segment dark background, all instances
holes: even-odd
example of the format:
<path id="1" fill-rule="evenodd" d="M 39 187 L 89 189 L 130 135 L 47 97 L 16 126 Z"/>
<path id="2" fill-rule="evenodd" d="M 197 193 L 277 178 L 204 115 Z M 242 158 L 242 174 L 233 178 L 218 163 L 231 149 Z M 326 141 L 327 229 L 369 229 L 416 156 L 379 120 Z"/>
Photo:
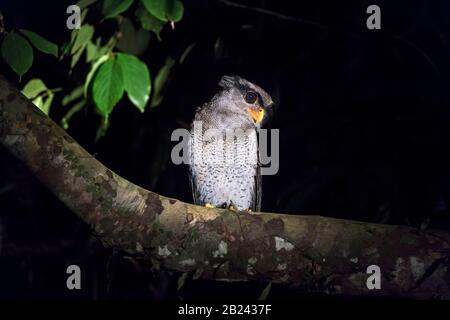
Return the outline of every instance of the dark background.
<path id="1" fill-rule="evenodd" d="M 140 58 L 148 64 L 153 78 L 167 56 L 178 58 L 188 45 L 195 44 L 185 61 L 173 67 L 162 105 L 140 114 L 125 98 L 115 109 L 107 135 L 95 144 L 95 133 L 100 120 L 91 107 L 73 117 L 68 133 L 113 171 L 139 185 L 164 195 L 192 202 L 186 168 L 170 162 L 171 131 L 189 124 L 197 107 L 214 95 L 220 77 L 225 74 L 238 74 L 263 87 L 272 95 L 276 105 L 268 127 L 280 129 L 280 169 L 277 175 L 263 177 L 263 211 L 297 214 L 314 214 L 332 217 L 446 230 L 450 229 L 450 173 L 449 169 L 450 99 L 450 3 L 444 0 L 344 1 L 263 1 L 235 1 L 249 8 L 233 6 L 217 0 L 184 0 L 185 16 L 173 31 L 166 26 L 162 34 L 162 42 L 152 39 L 149 48 Z M 258 298 L 265 283 L 232 284 L 190 280 L 177 292 L 177 273 L 152 272 L 149 264 L 103 248 L 90 233 L 89 227 L 68 210 L 11 155 L 0 146 L 0 298 L 122 299 L 209 298 Z M 69 33 L 65 26 L 67 2 L 61 1 L 2 1 L 0 5 L 7 29 L 16 28 L 30 29 L 59 44 L 68 40 Z M 33 77 L 42 78 L 49 88 L 57 87 L 70 88 L 81 81 L 84 70 L 75 70 L 72 76 L 67 75 L 68 62 L 59 63 L 51 57 L 35 53 L 35 63 L 21 83 L 4 62 L 0 62 L 0 71 L 20 88 Z M 82 291 L 66 290 L 66 266 L 77 263 L 82 269 Z M 371 3 L 381 6 L 382 30 L 368 30 L 366 9 Z M 293 298 L 308 292 L 274 286 L 270 298 Z M 57 95 L 50 114 L 58 122 L 66 111 L 58 104 L 63 95 Z M 101 32 L 107 33 L 111 25 L 107 21 L 101 24 Z M 260 8 L 271 12 L 261 12 L 250 8 Z"/>

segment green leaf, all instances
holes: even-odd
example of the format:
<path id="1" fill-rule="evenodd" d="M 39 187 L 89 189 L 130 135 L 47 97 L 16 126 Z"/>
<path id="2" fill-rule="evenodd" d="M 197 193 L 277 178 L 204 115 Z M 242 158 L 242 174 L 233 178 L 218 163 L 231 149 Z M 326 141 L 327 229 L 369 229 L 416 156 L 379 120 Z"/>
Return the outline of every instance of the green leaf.
<path id="1" fill-rule="evenodd" d="M 61 45 L 61 52 L 60 59 L 62 59 L 62 57 L 66 55 L 72 50 L 78 31 L 79 30 L 75 29 L 71 31 L 70 36 L 70 40 L 66 42 Z"/>
<path id="2" fill-rule="evenodd" d="M 145 7 L 147 11 L 162 21 L 168 21 L 167 16 L 166 18 L 165 4 L 165 0 L 141 0 L 141 2 Z"/>
<path id="3" fill-rule="evenodd" d="M 70 67 L 71 71 L 73 69 L 79 60 L 84 51 L 84 49 L 86 46 L 87 45 L 83 45 L 81 49 L 76 52 L 72 56 Z"/>
<path id="4" fill-rule="evenodd" d="M 182 19 L 184 12 L 184 7 L 182 3 L 180 1 L 176 0 L 167 0 L 166 3 L 166 8 L 167 16 L 169 20 L 174 22 L 178 22 Z"/>
<path id="5" fill-rule="evenodd" d="M 105 19 L 109 18 L 114 17 L 127 10 L 133 2 L 133 0 L 104 0 L 103 4 L 102 13 L 105 17 Z"/>
<path id="6" fill-rule="evenodd" d="M 110 55 L 104 55 L 98 59 L 92 66 L 86 78 L 86 80 L 84 86 L 84 96 L 87 97 L 87 94 L 90 83 L 97 70 L 104 62 L 108 60 L 109 56 Z"/>
<path id="7" fill-rule="evenodd" d="M 70 51 L 72 55 L 71 64 L 70 68 L 72 69 L 76 65 L 84 51 L 88 43 L 91 39 L 93 35 L 94 31 L 93 27 L 89 25 L 83 25 L 78 31 L 75 37 L 75 39 L 72 47 Z"/>
<path id="8" fill-rule="evenodd" d="M 177 22 L 181 20 L 183 16 L 184 11 L 184 7 L 182 3 L 178 0 L 141 0 L 148 12 L 149 12 L 156 17 L 162 21 L 170 21 Z"/>
<path id="9" fill-rule="evenodd" d="M 47 40 L 34 32 L 28 30 L 22 29 L 20 29 L 20 32 L 24 34 L 36 48 L 42 52 L 53 55 L 53 56 L 58 57 L 58 46 L 54 43 Z"/>
<path id="10" fill-rule="evenodd" d="M 73 29 L 70 35 L 70 40 L 67 42 L 62 44 L 61 47 L 60 56 L 60 60 L 70 52 L 71 52 L 72 55 L 76 50 L 72 51 L 74 47 L 75 41 L 79 33 L 79 31 L 84 25 L 79 29 Z M 86 16 L 89 9 L 85 9 L 81 11 L 80 24 L 82 24 Z"/>
<path id="11" fill-rule="evenodd" d="M 85 24 L 76 32 L 75 39 L 70 52 L 72 55 L 80 49 L 86 46 L 88 41 L 92 38 L 94 31 L 94 30 L 93 26 L 86 24 Z"/>
<path id="12" fill-rule="evenodd" d="M 137 56 L 143 53 L 147 48 L 149 43 L 150 37 L 149 31 L 142 29 L 136 30 L 133 25 L 130 19 L 124 18 L 120 24 L 120 28 L 121 36 L 119 41 L 116 46 L 120 50 L 133 55 Z"/>
<path id="13" fill-rule="evenodd" d="M 147 65 L 134 56 L 129 54 L 119 53 L 117 60 L 120 65 L 123 72 L 124 86 L 130 100 L 142 113 L 144 111 L 148 101 L 151 89 L 150 76 Z"/>
<path id="14" fill-rule="evenodd" d="M 61 52 L 60 59 L 61 61 L 63 57 L 68 53 L 70 45 L 70 42 L 64 42 L 61 46 Z"/>
<path id="15" fill-rule="evenodd" d="M 271 290 L 272 282 L 269 282 L 269 283 L 266 287 L 262 292 L 259 298 L 257 299 L 260 300 L 266 300 Z"/>
<path id="16" fill-rule="evenodd" d="M 37 97 L 32 100 L 33 104 L 34 104 L 43 112 L 47 115 L 49 114 L 49 110 L 53 100 L 54 96 L 53 91 L 52 93 L 49 89 L 47 92 L 46 90 L 46 94 L 37 96 Z"/>
<path id="17" fill-rule="evenodd" d="M 44 102 L 43 97 L 41 96 L 40 96 L 36 97 L 36 98 L 32 100 L 33 104 L 41 110 L 42 110 L 42 109 Z"/>
<path id="18" fill-rule="evenodd" d="M 86 47 L 86 62 L 90 62 L 97 59 L 99 56 L 99 47 L 90 40 L 87 44 Z"/>
<path id="19" fill-rule="evenodd" d="M 36 98 L 38 95 L 48 90 L 46 86 L 42 80 L 38 79 L 32 79 L 27 83 L 22 91 L 22 92 L 27 98 L 32 99 Z"/>
<path id="20" fill-rule="evenodd" d="M 53 101 L 54 95 L 50 90 L 49 93 L 42 106 L 40 109 L 47 115 L 49 115 L 49 111 L 52 103 Z"/>
<path id="21" fill-rule="evenodd" d="M 175 63 L 174 59 L 170 57 L 167 57 L 165 63 L 165 64 L 159 71 L 154 80 L 154 91 L 151 102 L 150 106 L 153 107 L 160 105 L 163 99 L 163 90 L 166 83 L 170 74 L 171 70 Z"/>
<path id="22" fill-rule="evenodd" d="M 23 94 L 29 99 L 43 112 L 47 115 L 49 114 L 49 110 L 54 98 L 54 94 L 52 90 L 48 89 L 42 80 L 38 79 L 32 79 L 27 83 L 22 91 Z"/>
<path id="23" fill-rule="evenodd" d="M 136 11 L 136 16 L 141 25 L 143 29 L 150 31 L 152 31 L 157 36 L 158 40 L 160 40 L 161 42 L 160 33 L 166 23 L 166 22 L 162 21 L 147 11 L 145 7 L 141 5 Z"/>
<path id="24" fill-rule="evenodd" d="M 7 34 L 7 35 L 3 41 L 1 49 L 2 57 L 20 78 L 29 70 L 32 65 L 33 61 L 33 50 L 30 44 L 25 38 L 18 34 L 13 31 Z"/>
<path id="25" fill-rule="evenodd" d="M 87 44 L 86 49 L 86 62 L 91 62 L 98 59 L 102 56 L 104 55 L 111 50 L 114 46 L 116 41 L 114 37 L 111 37 L 110 39 L 105 45 L 101 46 L 101 37 L 97 38 L 96 42 L 94 44 L 91 39 Z"/>
<path id="26" fill-rule="evenodd" d="M 122 98 L 124 91 L 124 82 L 122 69 L 116 59 L 110 59 L 103 64 L 102 64 L 94 78 L 93 87 L 93 98 L 99 112 L 106 117 L 110 114 L 117 103 Z"/>
<path id="27" fill-rule="evenodd" d="M 79 2 L 78 0 L 77 6 L 79 6 L 81 10 L 88 7 L 89 6 L 97 1 L 98 0 L 80 0 Z"/>

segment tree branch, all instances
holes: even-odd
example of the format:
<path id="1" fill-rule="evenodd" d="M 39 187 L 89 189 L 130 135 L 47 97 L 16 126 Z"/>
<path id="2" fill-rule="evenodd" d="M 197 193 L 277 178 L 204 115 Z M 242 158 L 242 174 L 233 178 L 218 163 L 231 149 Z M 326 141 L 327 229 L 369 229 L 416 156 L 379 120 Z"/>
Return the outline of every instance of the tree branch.
<path id="1" fill-rule="evenodd" d="M 269 213 L 235 213 L 221 209 L 208 209 L 165 197 L 139 187 L 117 175 L 99 162 L 4 79 L 0 76 L 0 142 L 28 167 L 47 187 L 77 215 L 94 227 L 94 231 L 103 244 L 158 263 L 167 268 L 183 272 L 195 271 L 206 279 L 239 280 L 261 280 L 300 286 L 308 291 L 349 294 L 383 295 L 425 298 L 429 297 L 450 298 L 450 234 L 439 231 L 422 232 L 406 227 L 365 223 L 313 216 L 303 216 Z M 381 290 L 368 290 L 366 268 L 372 264 L 379 265 L 382 273 Z"/>
<path id="2" fill-rule="evenodd" d="M 274 17 L 279 19 L 284 20 L 300 23 L 313 26 L 320 29 L 327 29 L 327 27 L 317 22 L 301 18 L 286 15 L 276 12 L 262 8 L 249 6 L 227 0 L 216 0 L 219 2 L 227 6 L 243 9 Z"/>

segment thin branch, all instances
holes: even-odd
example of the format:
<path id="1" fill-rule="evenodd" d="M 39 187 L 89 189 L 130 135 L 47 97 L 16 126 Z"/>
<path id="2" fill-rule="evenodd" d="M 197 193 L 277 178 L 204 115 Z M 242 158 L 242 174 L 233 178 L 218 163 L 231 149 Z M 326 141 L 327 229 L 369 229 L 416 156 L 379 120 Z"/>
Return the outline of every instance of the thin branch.
<path id="1" fill-rule="evenodd" d="M 14 184 L 7 184 L 7 185 L 0 187 L 0 196 L 5 193 L 9 192 L 15 189 L 16 187 L 16 185 Z"/>
<path id="2" fill-rule="evenodd" d="M 396 40 L 405 44 L 409 46 L 418 52 L 428 63 L 430 65 L 437 75 L 440 75 L 439 69 L 438 68 L 434 61 L 433 61 L 429 55 L 427 55 L 425 51 L 411 41 L 401 36 L 395 36 L 395 38 Z"/>
<path id="3" fill-rule="evenodd" d="M 255 12 L 274 17 L 280 19 L 295 22 L 309 25 L 322 29 L 327 29 L 327 27 L 316 22 L 309 20 L 301 18 L 286 15 L 276 12 L 262 8 L 257 7 L 253 7 L 241 4 L 226 0 L 216 0 L 219 2 L 231 7 L 239 8 Z"/>

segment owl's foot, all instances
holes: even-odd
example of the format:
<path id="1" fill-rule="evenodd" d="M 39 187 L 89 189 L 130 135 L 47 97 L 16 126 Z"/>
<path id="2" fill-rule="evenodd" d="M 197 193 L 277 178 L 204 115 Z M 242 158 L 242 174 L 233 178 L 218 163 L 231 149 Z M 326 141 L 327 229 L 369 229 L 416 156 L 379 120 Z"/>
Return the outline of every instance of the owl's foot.
<path id="1" fill-rule="evenodd" d="M 212 204 L 208 203 L 207 202 L 204 206 L 207 208 L 215 208 Z"/>
<path id="2" fill-rule="evenodd" d="M 227 209 L 233 212 L 237 212 L 239 211 L 236 207 L 232 202 L 228 203 L 223 203 L 220 207 L 224 209 Z"/>

